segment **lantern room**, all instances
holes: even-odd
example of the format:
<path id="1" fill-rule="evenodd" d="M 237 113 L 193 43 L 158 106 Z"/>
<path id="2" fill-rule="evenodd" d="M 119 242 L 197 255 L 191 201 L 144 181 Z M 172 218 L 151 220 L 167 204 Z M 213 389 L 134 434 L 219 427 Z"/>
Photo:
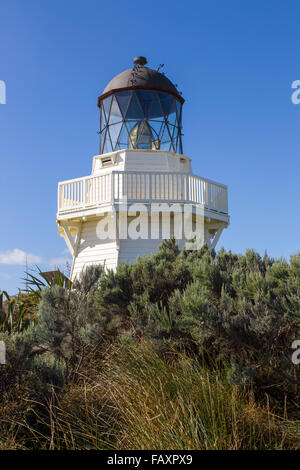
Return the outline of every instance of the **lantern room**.
<path id="1" fill-rule="evenodd" d="M 182 104 L 185 102 L 175 86 L 164 74 L 146 67 L 147 60 L 143 57 L 136 57 L 134 61 L 134 67 L 121 73 L 112 79 L 98 99 L 98 105 L 100 109 L 100 154 L 108 153 L 124 149 L 163 150 L 173 152 L 177 154 L 182 154 L 181 130 L 182 126 Z"/>

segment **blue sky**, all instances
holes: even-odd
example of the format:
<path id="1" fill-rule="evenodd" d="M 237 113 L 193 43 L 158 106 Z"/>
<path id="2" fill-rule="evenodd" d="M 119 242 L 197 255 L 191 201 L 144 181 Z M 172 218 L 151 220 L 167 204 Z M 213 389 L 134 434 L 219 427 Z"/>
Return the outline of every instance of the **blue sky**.
<path id="1" fill-rule="evenodd" d="M 93 155 L 98 154 L 98 136 L 99 116 L 96 99 L 114 75 L 130 67 L 134 56 L 145 55 L 149 66 L 155 68 L 162 62 L 166 74 L 179 88 L 186 100 L 183 117 L 184 133 L 184 153 L 192 159 L 194 173 L 228 184 L 231 225 L 223 234 L 219 245 L 238 253 L 252 247 L 263 255 L 265 249 L 271 256 L 287 258 L 300 249 L 299 189 L 300 106 L 291 103 L 292 82 L 300 78 L 300 38 L 299 27 L 300 3 L 295 1 L 201 1 L 153 0 L 149 2 L 132 1 L 72 0 L 2 0 L 0 8 L 0 80 L 6 81 L 7 101 L 5 105 L 0 104 L 0 198 L 1 220 L 0 243 L 0 288 L 13 293 L 21 286 L 24 269 L 22 250 L 28 254 L 28 261 L 46 269 L 68 257 L 64 241 L 58 236 L 55 219 L 57 200 L 57 182 L 90 174 Z"/>

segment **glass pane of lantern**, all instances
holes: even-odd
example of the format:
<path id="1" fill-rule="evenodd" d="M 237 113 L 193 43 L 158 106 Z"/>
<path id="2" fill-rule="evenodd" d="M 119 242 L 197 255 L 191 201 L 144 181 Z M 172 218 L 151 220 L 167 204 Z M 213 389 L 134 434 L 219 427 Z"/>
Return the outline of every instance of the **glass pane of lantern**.
<path id="1" fill-rule="evenodd" d="M 174 112 L 168 115 L 168 122 L 172 125 L 174 126 L 177 125 L 177 117 L 176 112 Z"/>
<path id="2" fill-rule="evenodd" d="M 179 101 L 177 100 L 175 100 L 176 104 L 177 113 L 177 117 L 178 123 L 180 123 L 181 107 L 181 105 Z"/>
<path id="3" fill-rule="evenodd" d="M 170 143 L 168 142 L 163 142 L 165 143 L 161 143 L 160 148 L 160 150 L 164 150 L 169 151 L 170 149 Z"/>
<path id="4" fill-rule="evenodd" d="M 133 128 L 137 125 L 137 121 L 125 121 L 126 129 L 127 129 L 128 139 L 128 148 L 133 148 L 133 144 L 130 137 L 131 132 Z"/>
<path id="5" fill-rule="evenodd" d="M 148 119 L 155 116 L 152 116 L 152 114 L 151 110 L 156 111 L 153 107 L 154 104 L 157 99 L 156 95 L 151 91 L 138 90 L 136 93 L 139 101 L 143 110 L 144 117 Z"/>
<path id="6" fill-rule="evenodd" d="M 172 99 L 169 110 L 168 119 L 168 123 L 169 121 L 172 125 L 176 125 L 177 118 L 176 109 L 175 99 L 173 97 Z"/>
<path id="7" fill-rule="evenodd" d="M 126 119 L 139 120 L 143 119 L 144 117 L 144 115 L 140 104 L 136 96 L 136 93 L 134 92 L 133 91 L 132 96 L 126 115 Z"/>
<path id="8" fill-rule="evenodd" d="M 170 136 L 168 131 L 167 124 L 164 129 L 163 134 L 161 138 L 161 142 L 163 143 L 170 142 Z"/>
<path id="9" fill-rule="evenodd" d="M 107 97 L 109 98 L 104 99 L 102 103 L 103 103 L 103 107 L 106 119 L 108 122 L 110 110 L 112 98 L 112 96 Z"/>
<path id="10" fill-rule="evenodd" d="M 109 120 L 109 124 L 113 124 L 117 122 L 121 122 L 123 119 L 118 103 L 115 97 L 113 97 L 110 113 Z"/>
<path id="11" fill-rule="evenodd" d="M 158 119 L 158 120 L 163 117 L 164 114 L 162 110 L 158 93 L 154 92 L 153 93 L 153 98 L 149 114 L 149 119 Z"/>
<path id="12" fill-rule="evenodd" d="M 117 123 L 109 126 L 109 130 L 113 146 L 114 148 L 117 143 L 120 132 L 122 125 L 122 123 Z"/>
<path id="13" fill-rule="evenodd" d="M 103 153 L 108 153 L 112 152 L 113 149 L 112 148 L 108 131 L 108 129 L 107 127 L 104 140 Z"/>
<path id="14" fill-rule="evenodd" d="M 125 123 L 129 134 L 132 129 L 137 123 L 137 121 L 135 120 L 126 120 Z"/>
<path id="15" fill-rule="evenodd" d="M 162 141 L 162 138 L 164 134 L 165 128 L 166 130 L 166 125 L 165 121 L 164 121 L 160 130 L 159 136 L 159 140 Z"/>
<path id="16" fill-rule="evenodd" d="M 132 92 L 130 91 L 126 91 L 116 94 L 116 96 L 123 118 L 125 118 L 129 103 L 131 98 Z"/>
<path id="17" fill-rule="evenodd" d="M 107 123 L 105 114 L 103 106 L 101 106 L 101 124 L 100 124 L 101 126 L 100 131 L 101 131 L 106 127 Z"/>
<path id="18" fill-rule="evenodd" d="M 169 114 L 174 113 L 176 114 L 176 106 L 175 101 L 176 101 L 174 97 L 172 97 L 172 100 L 170 104 L 169 110 Z"/>
<path id="19" fill-rule="evenodd" d="M 120 149 L 124 149 L 128 148 L 128 134 L 127 129 L 125 125 L 126 124 L 123 124 L 118 141 L 118 144 Z"/>
<path id="20" fill-rule="evenodd" d="M 173 141 L 171 141 L 170 151 L 176 153 L 176 141 L 171 140 Z"/>
<path id="21" fill-rule="evenodd" d="M 104 147 L 106 148 L 105 153 L 110 153 L 114 151 L 114 149 L 112 147 L 110 142 L 107 142 L 106 146 Z"/>
<path id="22" fill-rule="evenodd" d="M 150 127 L 151 125 L 153 137 L 158 140 L 161 132 L 161 130 L 163 123 L 163 121 L 151 121 L 153 120 L 149 121 L 148 120 Z"/>
<path id="23" fill-rule="evenodd" d="M 165 116 L 168 116 L 173 100 L 174 100 L 172 96 L 164 93 L 159 93 L 159 96 L 163 112 Z"/>
<path id="24" fill-rule="evenodd" d="M 177 128 L 173 126 L 168 125 L 171 136 L 171 142 L 170 140 L 171 148 L 170 146 L 171 151 L 176 152 L 176 146 Z"/>
<path id="25" fill-rule="evenodd" d="M 173 140 L 176 136 L 177 131 L 177 127 L 173 126 L 169 124 L 168 126 L 169 132 L 171 136 L 171 140 Z"/>

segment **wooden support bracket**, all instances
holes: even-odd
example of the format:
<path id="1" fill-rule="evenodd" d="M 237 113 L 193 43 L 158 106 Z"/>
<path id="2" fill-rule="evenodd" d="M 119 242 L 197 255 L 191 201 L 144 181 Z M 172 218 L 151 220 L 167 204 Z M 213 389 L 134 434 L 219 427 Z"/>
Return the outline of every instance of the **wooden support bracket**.
<path id="1" fill-rule="evenodd" d="M 224 228 L 224 225 L 221 225 L 218 229 L 210 245 L 210 249 L 214 249 L 215 248 L 217 243 L 219 240 L 221 235 Z"/>
<path id="2" fill-rule="evenodd" d="M 74 256 L 75 248 L 75 243 L 73 238 L 71 234 L 68 226 L 66 222 L 62 221 L 61 220 L 61 225 L 63 229 L 63 235 L 70 252 L 72 256 Z"/>

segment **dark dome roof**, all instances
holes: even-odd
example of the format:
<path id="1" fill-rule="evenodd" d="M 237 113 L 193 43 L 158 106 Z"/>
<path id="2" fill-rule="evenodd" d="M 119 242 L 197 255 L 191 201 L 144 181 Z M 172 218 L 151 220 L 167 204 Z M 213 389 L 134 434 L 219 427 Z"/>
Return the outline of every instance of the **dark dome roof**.
<path id="1" fill-rule="evenodd" d="M 155 90 L 168 93 L 174 95 L 183 103 L 184 101 L 174 84 L 164 75 L 156 70 L 145 67 L 146 59 L 142 57 L 134 59 L 135 67 L 122 72 L 113 78 L 108 84 L 99 98 L 98 105 L 102 99 L 117 91 L 124 91 L 130 89 L 138 89 Z"/>

